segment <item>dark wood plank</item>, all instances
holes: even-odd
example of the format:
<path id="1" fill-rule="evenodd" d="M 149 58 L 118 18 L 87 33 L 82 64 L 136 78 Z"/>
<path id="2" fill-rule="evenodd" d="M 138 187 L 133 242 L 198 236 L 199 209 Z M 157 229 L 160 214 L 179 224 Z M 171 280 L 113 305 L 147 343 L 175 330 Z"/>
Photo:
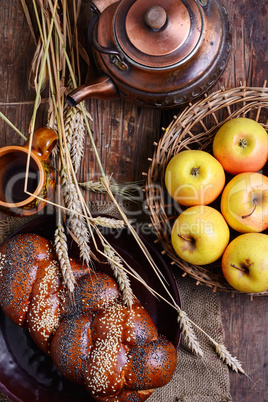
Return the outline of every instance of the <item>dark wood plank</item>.
<path id="1" fill-rule="evenodd" d="M 93 111 L 94 117 L 91 127 L 99 153 L 103 162 L 103 166 L 107 175 L 113 175 L 113 179 L 119 182 L 130 181 L 142 180 L 142 172 L 147 171 L 149 165 L 147 160 L 151 153 L 153 141 L 157 141 L 161 132 L 160 126 L 161 112 L 155 109 L 142 109 L 121 100 L 109 101 L 100 101 L 92 100 L 88 102 L 88 110 Z M 90 156 L 83 170 L 84 179 L 88 176 L 92 178 L 94 174 L 98 177 L 100 172 L 92 152 L 89 139 L 87 145 L 88 152 Z"/>
<path id="2" fill-rule="evenodd" d="M 230 373 L 231 393 L 234 401 L 239 402 L 241 401 L 246 402 L 263 402 L 268 400 L 268 362 L 267 358 L 268 342 L 267 337 L 268 325 L 268 318 L 267 297 L 256 297 L 251 301 L 249 297 L 245 295 L 236 295 L 232 297 L 228 294 L 221 294 L 221 304 L 223 325 L 225 332 L 225 345 L 231 351 L 233 355 L 238 357 L 250 379 L 232 372 Z"/>

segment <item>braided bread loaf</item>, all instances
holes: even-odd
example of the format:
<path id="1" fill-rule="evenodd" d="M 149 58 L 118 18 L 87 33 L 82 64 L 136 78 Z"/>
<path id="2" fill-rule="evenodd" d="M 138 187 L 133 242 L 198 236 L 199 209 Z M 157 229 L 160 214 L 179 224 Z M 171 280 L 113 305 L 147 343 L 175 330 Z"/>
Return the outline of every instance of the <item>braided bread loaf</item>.
<path id="1" fill-rule="evenodd" d="M 13 237 L 0 247 L 0 304 L 5 314 L 17 325 L 27 328 L 36 344 L 46 353 L 50 355 L 58 370 L 71 381 L 84 385 L 95 400 L 104 401 L 123 401 L 132 402 L 145 401 L 152 393 L 155 388 L 165 385 L 172 378 L 176 364 L 176 351 L 172 343 L 159 334 L 151 318 L 137 300 L 131 310 L 122 304 L 117 283 L 105 273 L 86 270 L 78 261 L 70 259 L 76 282 L 75 290 L 71 295 L 64 286 L 61 276 L 57 259 L 50 241 L 38 235 L 32 234 L 21 234 Z"/>

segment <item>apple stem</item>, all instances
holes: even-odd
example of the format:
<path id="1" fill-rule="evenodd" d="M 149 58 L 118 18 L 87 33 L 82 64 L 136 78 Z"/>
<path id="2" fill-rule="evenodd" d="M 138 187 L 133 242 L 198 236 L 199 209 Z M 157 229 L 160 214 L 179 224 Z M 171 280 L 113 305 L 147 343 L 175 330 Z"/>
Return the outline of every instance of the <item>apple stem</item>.
<path id="1" fill-rule="evenodd" d="M 192 242 L 195 241 L 191 238 L 188 238 L 183 236 L 180 234 L 177 235 L 182 239 L 186 241 Z"/>
<path id="2" fill-rule="evenodd" d="M 195 168 L 197 167 L 193 167 L 191 170 L 191 174 L 192 176 L 196 176 L 200 174 L 199 173 L 200 165 L 199 167 Z"/>
<path id="3" fill-rule="evenodd" d="M 254 199 L 253 201 L 254 205 L 252 210 L 249 214 L 245 215 L 242 216 L 242 220 L 243 219 L 250 217 L 254 212 L 257 206 L 257 201 Z"/>
<path id="4" fill-rule="evenodd" d="M 249 271 L 248 268 L 244 267 L 239 267 L 234 264 L 230 264 L 231 266 L 232 267 L 233 267 L 243 272 L 247 273 Z"/>

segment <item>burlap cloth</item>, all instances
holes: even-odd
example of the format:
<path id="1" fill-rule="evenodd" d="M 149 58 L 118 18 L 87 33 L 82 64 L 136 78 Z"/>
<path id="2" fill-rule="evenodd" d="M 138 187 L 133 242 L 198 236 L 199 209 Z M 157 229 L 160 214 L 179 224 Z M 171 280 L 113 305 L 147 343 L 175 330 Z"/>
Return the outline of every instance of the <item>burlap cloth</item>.
<path id="1" fill-rule="evenodd" d="M 200 332 L 196 332 L 199 341 L 204 352 L 204 358 L 197 357 L 190 352 L 182 339 L 178 351 L 178 359 L 177 368 L 172 380 L 169 384 L 155 391 L 147 402 L 198 402 L 231 401 L 229 377 L 229 369 L 217 356 L 213 347 L 207 339 Z M 177 280 L 183 309 L 193 321 L 218 342 L 224 342 L 224 336 L 221 318 L 219 295 L 214 293 L 210 288 L 201 285 L 197 286 L 192 278 L 181 276 L 182 272 L 177 268 L 173 268 Z M 25 218 L 16 219 L 8 217 L 0 222 L 0 243 L 7 236 L 26 222 Z M 97 210 L 117 217 L 117 214 L 112 204 L 98 204 Z M 9 401 L 6 397 L 0 395 L 0 401 Z"/>

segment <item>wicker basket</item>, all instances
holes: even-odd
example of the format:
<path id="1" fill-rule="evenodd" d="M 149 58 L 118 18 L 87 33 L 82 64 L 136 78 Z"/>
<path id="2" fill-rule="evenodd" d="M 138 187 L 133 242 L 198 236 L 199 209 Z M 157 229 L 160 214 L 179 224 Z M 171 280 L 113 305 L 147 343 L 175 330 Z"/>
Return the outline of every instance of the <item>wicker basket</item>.
<path id="1" fill-rule="evenodd" d="M 147 203 L 152 224 L 157 238 L 163 249 L 162 254 L 166 253 L 171 259 L 171 264 L 177 266 L 183 270 L 183 276 L 188 274 L 195 279 L 197 285 L 201 283 L 213 288 L 214 291 L 219 290 L 234 293 L 239 293 L 228 284 L 222 274 L 220 260 L 207 266 L 194 266 L 180 259 L 173 250 L 170 239 L 171 229 L 174 221 L 183 208 L 172 200 L 165 189 L 164 178 L 165 169 L 172 156 L 185 149 L 201 149 L 212 153 L 212 144 L 214 136 L 221 125 L 228 120 L 237 117 L 249 117 L 259 122 L 267 129 L 268 88 L 266 86 L 257 88 L 242 86 L 229 90 L 222 89 L 187 107 L 179 116 L 174 118 L 159 142 L 155 143 L 156 147 L 147 175 L 146 190 Z M 212 206 L 219 210 L 219 200 L 215 200 Z M 268 295 L 268 291 L 260 293 L 255 293 L 253 296 Z M 239 235 L 233 232 L 232 236 Z"/>

